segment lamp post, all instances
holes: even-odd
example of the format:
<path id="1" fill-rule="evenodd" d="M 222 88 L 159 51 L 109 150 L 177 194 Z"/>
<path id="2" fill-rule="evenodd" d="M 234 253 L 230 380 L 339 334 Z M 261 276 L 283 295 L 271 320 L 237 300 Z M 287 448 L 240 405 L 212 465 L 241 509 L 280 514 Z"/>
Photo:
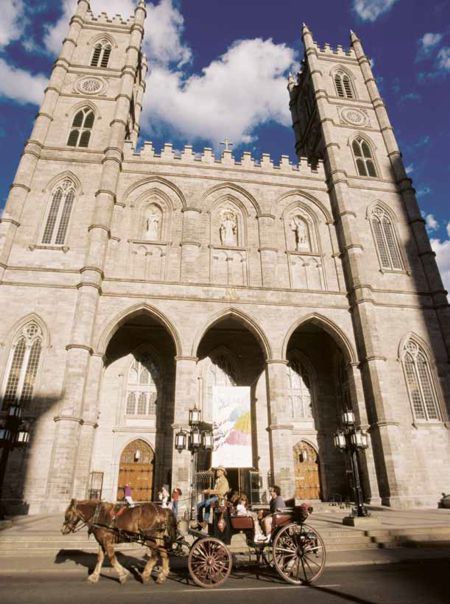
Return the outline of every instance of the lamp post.
<path id="1" fill-rule="evenodd" d="M 334 445 L 339 451 L 348 453 L 350 458 L 353 481 L 353 486 L 355 494 L 356 512 L 356 517 L 363 517 L 367 516 L 367 511 L 364 505 L 364 500 L 359 469 L 359 452 L 368 448 L 368 435 L 360 427 L 356 427 L 355 422 L 355 416 L 353 411 L 345 411 L 342 416 L 343 429 L 338 429 L 334 436 Z"/>
<path id="2" fill-rule="evenodd" d="M 28 444 L 30 437 L 30 433 L 27 427 L 22 420 L 22 408 L 18 405 L 14 403 L 9 405 L 1 420 L 0 427 L 0 446 L 1 450 L 0 463 L 0 501 L 2 495 L 8 460 L 10 452 L 15 448 L 24 447 Z M 3 506 L 0 506 L 0 517 L 4 518 Z"/>
<path id="3" fill-rule="evenodd" d="M 194 497 L 194 479 L 197 469 L 197 460 L 199 451 L 211 451 L 213 448 L 213 440 L 212 425 L 201 420 L 201 411 L 195 406 L 189 410 L 189 429 L 181 428 L 175 435 L 175 440 L 174 445 L 176 450 L 180 453 L 187 448 L 191 453 L 191 512 L 195 502 Z"/>

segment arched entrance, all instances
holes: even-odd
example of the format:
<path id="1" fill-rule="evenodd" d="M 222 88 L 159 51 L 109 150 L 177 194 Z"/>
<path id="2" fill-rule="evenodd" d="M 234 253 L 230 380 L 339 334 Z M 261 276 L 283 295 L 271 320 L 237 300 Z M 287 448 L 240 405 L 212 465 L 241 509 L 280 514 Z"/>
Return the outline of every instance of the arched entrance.
<path id="1" fill-rule="evenodd" d="M 288 375 L 288 391 L 287 395 L 288 409 L 287 417 L 292 423 L 292 448 L 294 455 L 295 494 L 298 499 L 316 499 L 329 500 L 333 498 L 344 499 L 348 497 L 348 480 L 345 458 L 333 447 L 333 436 L 338 427 L 343 410 L 353 408 L 352 403 L 354 388 L 348 349 L 340 334 L 331 325 L 316 318 L 312 318 L 297 327 L 291 335 L 287 343 L 286 352 Z"/>
<path id="2" fill-rule="evenodd" d="M 259 501 L 263 485 L 258 476 L 267 476 L 270 467 L 267 453 L 269 446 L 267 427 L 267 400 L 265 376 L 265 361 L 264 346 L 259 337 L 245 319 L 232 312 L 216 321 L 204 334 L 197 349 L 201 404 L 204 420 L 213 425 L 215 436 L 213 455 L 199 455 L 197 471 L 200 473 L 212 466 L 222 465 L 227 467 L 230 489 L 244 491 L 253 503 Z M 259 451 L 264 451 L 264 457 Z"/>
<path id="3" fill-rule="evenodd" d="M 300 441 L 294 448 L 295 488 L 295 497 L 302 500 L 321 499 L 320 484 L 319 459 L 317 451 L 308 443 L 304 441 Z"/>
<path id="4" fill-rule="evenodd" d="M 177 349 L 176 342 L 170 331 L 157 314 L 141 308 L 123 319 L 107 344 L 104 357 L 105 361 L 99 396 L 98 423 L 91 462 L 91 469 L 104 474 L 103 497 L 108 500 L 122 499 L 124 485 L 127 480 L 132 485 L 134 500 L 151 500 L 156 487 L 170 482 L 171 458 L 173 447 L 172 432 L 166 428 L 173 424 L 175 392 L 175 356 Z M 146 468 L 140 464 L 152 464 Z"/>
<path id="5" fill-rule="evenodd" d="M 148 501 L 152 499 L 154 458 L 154 453 L 151 447 L 140 438 L 129 443 L 123 451 L 120 459 L 118 485 L 117 498 L 119 500 L 123 499 L 125 483 L 131 487 L 133 500 L 138 501 Z"/>

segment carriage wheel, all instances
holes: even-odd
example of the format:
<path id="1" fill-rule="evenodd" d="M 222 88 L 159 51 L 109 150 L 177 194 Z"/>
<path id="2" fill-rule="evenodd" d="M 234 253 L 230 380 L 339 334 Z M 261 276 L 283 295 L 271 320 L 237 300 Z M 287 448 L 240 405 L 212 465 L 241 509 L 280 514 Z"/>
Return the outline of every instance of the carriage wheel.
<path id="1" fill-rule="evenodd" d="M 198 540 L 194 543 L 190 551 L 188 559 L 188 567 L 190 575 L 194 582 L 200 587 L 209 588 L 217 587 L 223 583 L 231 573 L 232 563 L 231 555 L 227 547 L 218 539 L 210 537 L 206 537 Z"/>
<path id="2" fill-rule="evenodd" d="M 317 531 L 308 525 L 291 523 L 283 528 L 276 534 L 273 544 L 273 556 L 275 568 L 284 581 L 297 585 L 304 583 L 311 583 L 321 575 L 325 567 L 326 557 L 325 546 L 323 540 Z"/>

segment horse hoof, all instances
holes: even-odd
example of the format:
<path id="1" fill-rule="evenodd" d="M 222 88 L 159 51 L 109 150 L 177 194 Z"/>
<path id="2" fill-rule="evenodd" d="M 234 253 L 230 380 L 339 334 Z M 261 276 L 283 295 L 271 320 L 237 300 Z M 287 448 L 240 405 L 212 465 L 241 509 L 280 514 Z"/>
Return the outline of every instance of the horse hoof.
<path id="1" fill-rule="evenodd" d="M 141 580 L 144 585 L 149 584 L 150 582 L 150 577 L 149 575 L 143 576 L 145 575 L 141 575 Z"/>
<path id="2" fill-rule="evenodd" d="M 99 579 L 99 577 L 97 576 L 89 575 L 87 578 L 87 582 L 91 584 L 97 584 Z"/>
<path id="3" fill-rule="evenodd" d="M 126 583 L 127 580 L 129 576 L 129 573 L 125 573 L 127 574 L 120 575 L 119 578 L 120 583 L 122 584 Z"/>
<path id="4" fill-rule="evenodd" d="M 163 576 L 158 576 L 157 580 L 156 578 L 156 583 L 158 584 L 162 584 L 166 582 L 167 578 L 164 574 Z"/>

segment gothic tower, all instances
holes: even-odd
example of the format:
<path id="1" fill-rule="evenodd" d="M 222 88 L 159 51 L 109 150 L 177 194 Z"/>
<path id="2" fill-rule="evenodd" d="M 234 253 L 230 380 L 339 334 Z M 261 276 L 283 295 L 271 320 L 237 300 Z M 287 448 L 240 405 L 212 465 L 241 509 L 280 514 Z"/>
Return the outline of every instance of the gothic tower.
<path id="1" fill-rule="evenodd" d="M 400 496 L 408 491 L 407 465 L 395 463 L 402 448 L 399 444 L 403 428 L 410 422 L 397 405 L 401 395 L 388 376 L 393 375 L 396 363 L 403 362 L 411 399 L 413 422 L 412 442 L 419 443 L 433 435 L 420 432 L 424 421 L 438 421 L 440 414 L 428 385 L 420 384 L 420 364 L 425 357 L 425 346 L 415 334 L 425 323 L 432 349 L 427 351 L 439 377 L 444 395 L 448 394 L 448 363 L 450 356 L 450 315 L 446 295 L 410 180 L 407 176 L 385 106 L 380 96 L 369 61 L 357 36 L 351 31 L 351 48 L 345 51 L 340 45 L 335 50 L 327 44 L 320 48 L 305 23 L 302 32 L 305 55 L 297 81 L 291 77 L 288 86 L 297 154 L 313 163 L 323 160 L 343 266 L 357 347 L 368 417 L 368 426 L 372 439 L 380 494 L 384 503 L 393 505 L 400 504 Z M 397 328 L 404 328 L 406 323 L 411 331 L 399 350 L 395 334 Z M 408 454 L 412 460 L 416 454 L 412 445 Z M 428 462 L 427 474 L 434 472 Z"/>
<path id="2" fill-rule="evenodd" d="M 141 50 L 146 12 L 144 0 L 139 1 L 132 17 L 126 20 L 119 15 L 110 19 L 105 13 L 93 16 L 88 0 L 78 0 L 76 11 L 71 20 L 69 31 L 57 60 L 30 138 L 27 143 L 13 183 L 1 225 L 0 267 L 3 275 L 8 265 L 24 264 L 53 266 L 67 275 L 72 274 L 76 278 L 67 287 L 76 287 L 77 295 L 73 298 L 71 339 L 66 346 L 67 356 L 62 399 L 59 403 L 50 455 L 50 483 L 46 493 L 50 502 L 77 492 L 77 480 L 85 481 L 89 468 L 90 452 L 96 420 L 95 411 L 83 408 L 82 401 L 92 373 L 97 371 L 98 359 L 92 356 L 92 329 L 104 274 L 104 262 L 111 231 L 111 224 L 123 154 L 124 141 L 137 141 L 146 73 L 146 60 Z M 32 230 L 33 243 L 25 256 L 16 254 L 21 238 L 29 238 Z M 71 247 L 66 244 L 69 230 L 77 243 Z"/>

